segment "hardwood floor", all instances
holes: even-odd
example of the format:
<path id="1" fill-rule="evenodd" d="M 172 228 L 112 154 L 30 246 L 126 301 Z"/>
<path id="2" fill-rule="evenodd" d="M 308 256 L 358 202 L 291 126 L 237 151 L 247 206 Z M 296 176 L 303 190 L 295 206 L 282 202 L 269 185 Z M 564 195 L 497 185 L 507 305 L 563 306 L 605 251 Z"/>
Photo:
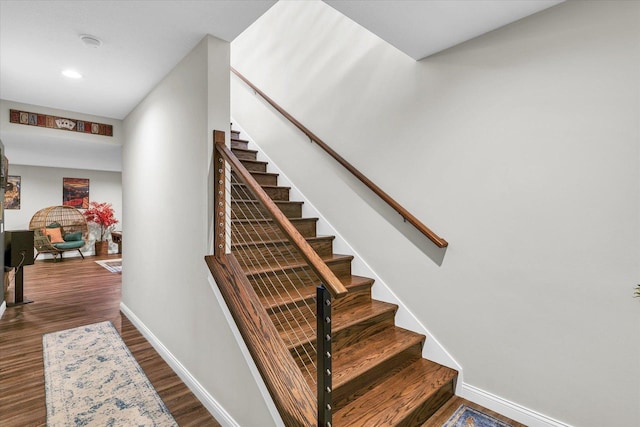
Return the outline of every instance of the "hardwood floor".
<path id="1" fill-rule="evenodd" d="M 119 310 L 121 277 L 118 273 L 111 273 L 94 262 L 98 258 L 88 257 L 84 261 L 79 258 L 68 258 L 61 262 L 37 261 L 35 265 L 24 267 L 24 297 L 35 301 L 31 304 L 7 308 L 0 322 L 0 427 L 18 427 L 45 426 L 46 414 L 42 346 L 42 334 L 108 320 L 112 322 L 180 426 L 220 426 L 146 340 Z M 454 397 L 425 423 L 423 427 L 440 427 L 462 403 L 481 409 L 509 423 L 514 427 L 525 426 L 458 397 Z M 117 254 L 108 258 L 119 258 Z M 13 301 L 12 292 L 8 297 Z"/>
<path id="2" fill-rule="evenodd" d="M 42 346 L 42 334 L 108 320 L 112 322 L 180 426 L 220 426 L 178 377 L 124 315 L 119 311 L 121 283 L 121 275 L 110 272 L 94 262 L 98 258 L 88 256 L 85 260 L 71 257 L 58 262 L 37 260 L 35 264 L 24 268 L 24 296 L 35 303 L 7 308 L 0 322 L 0 427 L 45 426 L 46 414 Z M 120 258 L 118 254 L 108 258 Z"/>

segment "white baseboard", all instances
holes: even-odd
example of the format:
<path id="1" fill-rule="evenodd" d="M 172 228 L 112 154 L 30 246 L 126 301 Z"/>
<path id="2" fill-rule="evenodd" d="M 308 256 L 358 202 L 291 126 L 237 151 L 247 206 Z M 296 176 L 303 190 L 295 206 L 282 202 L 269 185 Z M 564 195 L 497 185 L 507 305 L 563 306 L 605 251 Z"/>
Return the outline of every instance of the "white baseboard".
<path id="1" fill-rule="evenodd" d="M 220 424 L 225 427 L 241 427 L 224 409 L 191 374 L 156 337 L 144 324 L 125 304 L 121 302 L 120 307 L 121 310 L 140 332 L 151 344 L 164 360 L 174 371 L 194 394 L 198 399 Z"/>
<path id="2" fill-rule="evenodd" d="M 1 319 L 6 309 L 6 301 L 2 301 L 2 304 L 0 304 L 0 319 Z"/>
<path id="3" fill-rule="evenodd" d="M 462 397 L 477 404 L 481 405 L 488 409 L 492 410 L 530 427 L 571 427 L 570 425 L 554 419 L 518 404 L 505 399 L 471 385 L 463 383 L 461 388 L 458 394 Z"/>

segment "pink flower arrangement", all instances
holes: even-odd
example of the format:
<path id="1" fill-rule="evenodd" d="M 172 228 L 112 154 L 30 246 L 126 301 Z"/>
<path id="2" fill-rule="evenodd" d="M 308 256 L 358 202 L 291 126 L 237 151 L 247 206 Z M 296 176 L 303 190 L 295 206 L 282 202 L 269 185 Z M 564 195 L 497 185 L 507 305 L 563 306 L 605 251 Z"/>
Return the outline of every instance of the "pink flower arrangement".
<path id="1" fill-rule="evenodd" d="M 91 202 L 88 209 L 84 210 L 84 215 L 87 221 L 97 224 L 100 228 L 100 236 L 95 240 L 100 241 L 106 240 L 106 238 L 114 228 L 118 221 L 115 217 L 111 203 L 105 203 Z"/>

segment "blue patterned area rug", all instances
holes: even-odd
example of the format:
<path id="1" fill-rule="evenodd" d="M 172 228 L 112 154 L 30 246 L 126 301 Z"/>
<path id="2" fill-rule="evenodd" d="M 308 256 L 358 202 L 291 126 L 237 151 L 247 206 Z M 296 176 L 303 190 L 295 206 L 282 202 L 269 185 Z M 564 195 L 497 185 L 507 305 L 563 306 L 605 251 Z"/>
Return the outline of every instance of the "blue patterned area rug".
<path id="1" fill-rule="evenodd" d="M 511 425 L 492 416 L 463 404 L 456 411 L 442 427 L 512 427 Z"/>
<path id="2" fill-rule="evenodd" d="M 111 259 L 109 260 L 105 260 L 95 261 L 95 262 L 111 272 L 117 273 L 121 273 L 122 271 L 122 259 Z"/>
<path id="3" fill-rule="evenodd" d="M 177 427 L 177 424 L 112 324 L 108 322 L 104 322 L 43 335 L 43 342 L 47 419 L 47 427 L 92 426 L 120 426 Z"/>

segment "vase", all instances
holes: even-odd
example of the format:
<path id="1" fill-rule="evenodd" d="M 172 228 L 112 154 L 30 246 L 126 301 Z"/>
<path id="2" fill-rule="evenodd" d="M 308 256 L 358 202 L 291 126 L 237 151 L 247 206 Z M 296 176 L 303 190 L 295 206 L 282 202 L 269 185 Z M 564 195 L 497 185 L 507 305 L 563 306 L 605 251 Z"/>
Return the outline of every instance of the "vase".
<path id="1" fill-rule="evenodd" d="M 96 256 L 106 256 L 108 253 L 108 248 L 109 242 L 107 241 L 96 241 L 95 244 L 95 252 Z"/>

